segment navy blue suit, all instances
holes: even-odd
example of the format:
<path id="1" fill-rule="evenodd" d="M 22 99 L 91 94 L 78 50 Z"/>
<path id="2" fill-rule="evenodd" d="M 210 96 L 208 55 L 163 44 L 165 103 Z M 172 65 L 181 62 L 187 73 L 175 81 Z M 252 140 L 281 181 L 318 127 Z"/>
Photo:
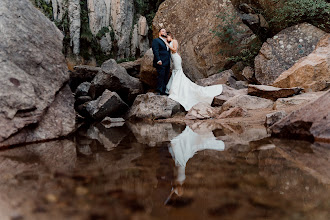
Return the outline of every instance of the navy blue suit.
<path id="1" fill-rule="evenodd" d="M 153 65 L 157 70 L 158 74 L 157 81 L 157 92 L 162 93 L 160 94 L 165 94 L 166 86 L 169 75 L 170 69 L 170 63 L 171 53 L 169 49 L 168 51 L 165 43 L 162 39 L 158 38 L 157 38 L 153 40 L 152 44 L 152 48 L 154 56 Z M 162 61 L 162 65 L 157 64 L 158 61 Z"/>

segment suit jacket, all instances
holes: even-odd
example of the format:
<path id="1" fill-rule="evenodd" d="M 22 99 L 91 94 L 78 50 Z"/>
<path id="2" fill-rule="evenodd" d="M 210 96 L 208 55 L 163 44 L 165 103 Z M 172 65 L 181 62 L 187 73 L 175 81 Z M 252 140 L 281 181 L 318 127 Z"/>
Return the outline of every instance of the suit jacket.
<path id="1" fill-rule="evenodd" d="M 171 53 L 169 49 L 168 51 L 165 43 L 162 39 L 158 38 L 157 38 L 153 40 L 152 44 L 152 48 L 154 56 L 153 64 L 157 69 L 157 66 L 160 66 L 156 63 L 160 60 L 162 61 L 162 65 L 164 66 L 168 66 L 170 65 L 170 61 Z"/>

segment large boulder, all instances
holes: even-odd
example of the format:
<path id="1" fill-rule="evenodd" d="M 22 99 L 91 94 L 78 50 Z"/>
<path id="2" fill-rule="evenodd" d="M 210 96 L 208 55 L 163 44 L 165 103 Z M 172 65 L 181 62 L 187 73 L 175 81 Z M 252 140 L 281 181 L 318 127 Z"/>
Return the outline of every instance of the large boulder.
<path id="1" fill-rule="evenodd" d="M 330 34 L 328 34 L 322 38 L 317 45 L 316 49 L 312 53 L 307 56 L 300 59 L 296 64 L 286 71 L 281 74 L 275 81 L 273 85 L 277 87 L 291 87 L 298 86 L 304 88 L 306 92 L 317 91 L 321 91 L 327 87 L 330 80 Z"/>
<path id="2" fill-rule="evenodd" d="M 90 90 L 89 92 L 92 98 L 96 98 L 101 95 L 104 91 L 106 89 L 110 90 L 117 93 L 124 101 L 128 103 L 132 103 L 138 94 L 142 93 L 142 84 L 138 79 L 133 77 L 128 74 L 126 70 L 122 66 L 118 65 L 116 61 L 112 59 L 102 63 L 101 70 L 95 77 L 91 83 Z"/>
<path id="3" fill-rule="evenodd" d="M 74 108 L 74 98 L 70 89 L 68 85 L 65 85 L 58 93 L 54 101 L 48 108 L 42 117 L 42 119 L 37 125 L 24 127 L 21 131 L 11 136 L 3 142 L 0 142 L 0 147 L 7 146 L 15 145 L 24 143 L 28 143 L 45 140 L 53 139 L 69 135 L 75 128 L 75 120 L 76 114 Z"/>
<path id="4" fill-rule="evenodd" d="M 290 138 L 299 138 L 320 141 L 330 141 L 330 126 L 329 128 L 330 120 L 330 91 L 329 91 L 315 101 L 310 103 L 306 105 L 300 109 L 293 112 L 275 124 L 270 128 L 272 135 L 281 137 Z"/>
<path id="5" fill-rule="evenodd" d="M 97 99 L 89 102 L 87 103 L 86 108 L 87 112 L 89 113 L 91 117 L 97 120 L 101 120 L 105 118 L 106 116 L 115 117 L 120 116 L 125 114 L 128 107 L 126 103 L 121 99 L 117 93 L 109 91 L 110 90 L 105 90 L 101 96 Z"/>
<path id="6" fill-rule="evenodd" d="M 156 69 L 157 68 L 153 67 L 153 59 L 154 57 L 152 49 L 150 48 L 145 54 L 142 59 L 141 61 L 140 74 L 140 80 L 145 84 L 152 88 L 156 88 L 157 82 L 157 78 L 158 74 Z"/>
<path id="7" fill-rule="evenodd" d="M 277 78 L 281 73 L 287 70 L 291 67 L 301 58 L 308 55 L 315 49 L 316 45 L 319 41 L 326 33 L 310 24 L 305 23 L 290 27 L 282 31 L 276 35 L 272 38 L 268 39 L 263 45 L 258 55 L 255 59 L 255 76 L 258 82 L 265 85 L 271 85 Z"/>
<path id="8" fill-rule="evenodd" d="M 284 98 L 299 94 L 302 89 L 298 87 L 292 88 L 279 88 L 271 86 L 261 85 L 249 85 L 248 88 L 248 95 L 257 96 L 263 98 L 269 99 L 275 101 L 279 98 Z"/>
<path id="9" fill-rule="evenodd" d="M 165 28 L 173 33 L 179 43 L 179 52 L 182 57 L 183 70 L 188 77 L 194 81 L 207 77 L 216 73 L 228 63 L 228 57 L 232 55 L 225 55 L 219 54 L 220 50 L 236 51 L 239 48 L 247 46 L 255 39 L 255 36 L 249 28 L 239 18 L 235 9 L 230 1 L 206 0 L 186 0 L 182 1 L 172 0 L 167 0 L 160 5 L 153 22 L 153 33 L 154 37 L 158 37 L 158 29 Z M 238 44 L 232 45 L 220 40 L 211 33 L 210 30 L 216 30 L 218 26 L 221 27 L 228 25 L 228 18 L 232 19 L 240 33 L 234 36 Z M 222 20 L 216 16 L 220 14 L 226 15 L 226 19 Z"/>
<path id="10" fill-rule="evenodd" d="M 138 96 L 135 100 L 128 114 L 128 117 L 134 119 L 155 119 L 168 118 L 181 111 L 181 107 L 179 103 L 171 99 L 170 99 L 166 96 L 155 95 L 154 93 L 146 93 L 148 94 L 143 94 Z"/>
<path id="11" fill-rule="evenodd" d="M 53 23 L 50 21 L 27 0 L 2 0 L 0 4 L 0 29 L 1 31 L 0 52 L 0 143 L 30 124 L 34 124 L 46 119 L 45 113 L 48 107 L 54 102 L 56 94 L 63 86 L 65 82 L 69 80 L 69 75 L 62 50 L 62 42 L 63 36 Z M 71 109 L 63 109 L 69 111 L 73 110 L 73 106 L 66 106 Z M 47 140 L 47 136 L 39 138 Z"/>
<path id="12" fill-rule="evenodd" d="M 249 110 L 264 109 L 273 107 L 273 101 L 266 99 L 248 95 L 238 95 L 234 97 L 225 102 L 222 106 L 222 110 L 225 111 L 230 109 L 231 108 L 236 107 L 240 107 Z"/>

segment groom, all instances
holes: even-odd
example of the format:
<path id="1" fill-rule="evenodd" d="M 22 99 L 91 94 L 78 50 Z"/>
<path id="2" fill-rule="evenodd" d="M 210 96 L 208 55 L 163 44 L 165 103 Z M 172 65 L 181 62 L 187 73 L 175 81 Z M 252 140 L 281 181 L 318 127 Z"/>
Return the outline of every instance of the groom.
<path id="1" fill-rule="evenodd" d="M 157 88 L 156 94 L 161 95 L 165 95 L 166 86 L 170 70 L 170 51 L 168 47 L 165 43 L 167 37 L 167 33 L 165 29 L 160 29 L 159 32 L 159 37 L 153 40 L 152 44 L 152 48 L 154 56 L 153 65 L 157 70 L 158 75 L 157 80 Z"/>

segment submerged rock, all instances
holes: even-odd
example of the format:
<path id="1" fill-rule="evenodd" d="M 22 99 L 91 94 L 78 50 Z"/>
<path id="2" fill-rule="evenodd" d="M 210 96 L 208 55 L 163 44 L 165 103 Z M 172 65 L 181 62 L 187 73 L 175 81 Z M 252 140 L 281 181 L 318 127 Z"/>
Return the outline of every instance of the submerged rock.
<path id="1" fill-rule="evenodd" d="M 263 45 L 258 55 L 255 59 L 255 76 L 259 83 L 266 85 L 271 85 L 277 78 L 280 74 L 287 70 L 291 67 L 301 58 L 309 54 L 314 50 L 317 43 L 326 33 L 310 24 L 306 23 L 302 23 L 288 28 L 283 30 L 272 38 L 268 39 Z M 284 86 L 287 87 L 292 87 L 290 86 Z"/>
<path id="2" fill-rule="evenodd" d="M 330 141 L 330 110 L 330 90 L 323 95 L 315 101 L 308 104 L 298 110 L 293 112 L 283 119 L 275 124 L 270 128 L 273 136 L 289 138 L 295 138 L 312 140 L 321 141 Z"/>
<path id="3" fill-rule="evenodd" d="M 279 98 L 284 98 L 299 94 L 303 89 L 298 87 L 290 88 L 277 88 L 272 86 L 260 85 L 249 85 L 248 88 L 248 95 L 257 96 L 263 98 L 269 99 L 273 101 L 275 101 Z"/>
<path id="4" fill-rule="evenodd" d="M 124 125 L 125 124 L 125 120 L 122 118 L 114 118 L 106 117 L 102 120 L 101 124 L 105 127 L 108 128 L 115 127 L 119 127 Z"/>
<path id="5" fill-rule="evenodd" d="M 1 29 L 0 54 L 0 143 L 25 127 L 32 124 L 36 125 L 43 120 L 47 120 L 47 110 L 51 105 L 55 105 L 55 96 L 69 79 L 69 75 L 62 50 L 63 45 L 62 43 L 63 35 L 51 21 L 50 21 L 27 0 L 2 0 L 0 6 L 0 13 L 1 15 L 0 24 Z M 51 136 L 54 137 L 68 132 L 54 131 L 55 135 L 40 135 L 36 134 L 38 140 L 44 140 Z M 73 112 L 73 105 L 68 104 L 61 107 L 64 112 Z M 39 132 L 51 133 L 51 131 L 43 131 L 39 130 Z M 73 129 L 69 125 L 66 129 Z M 65 121 L 68 116 L 64 116 Z M 29 132 L 29 136 L 34 134 Z M 23 142 L 21 138 L 18 142 Z M 44 128 L 40 125 L 39 129 Z M 71 125 L 71 118 L 69 124 Z M 16 142 L 12 140 L 11 143 Z"/>
<path id="6" fill-rule="evenodd" d="M 177 113 L 182 111 L 179 103 L 171 99 L 170 99 L 166 96 L 155 95 L 154 93 L 146 93 L 148 94 L 144 94 L 137 96 L 128 114 L 128 117 L 134 119 L 134 118 L 147 119 L 153 119 L 168 118 L 172 116 Z"/>
<path id="7" fill-rule="evenodd" d="M 307 56 L 302 58 L 295 63 L 291 68 L 281 74 L 275 81 L 273 85 L 281 88 L 286 87 L 291 87 L 298 86 L 304 88 L 305 92 L 317 91 L 321 91 L 327 88 L 330 81 L 330 34 L 328 34 L 319 41 L 316 48 L 312 53 Z"/>
<path id="8" fill-rule="evenodd" d="M 110 90 L 105 90 L 101 96 L 96 100 L 88 102 L 86 106 L 86 109 L 88 113 L 89 113 L 91 117 L 97 120 L 101 120 L 107 116 L 113 117 L 120 116 L 125 114 L 128 108 L 127 104 L 121 99 L 117 93 L 109 91 Z"/>

